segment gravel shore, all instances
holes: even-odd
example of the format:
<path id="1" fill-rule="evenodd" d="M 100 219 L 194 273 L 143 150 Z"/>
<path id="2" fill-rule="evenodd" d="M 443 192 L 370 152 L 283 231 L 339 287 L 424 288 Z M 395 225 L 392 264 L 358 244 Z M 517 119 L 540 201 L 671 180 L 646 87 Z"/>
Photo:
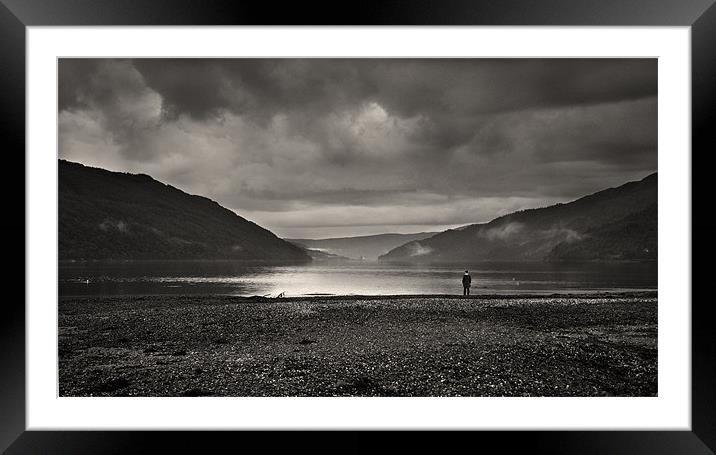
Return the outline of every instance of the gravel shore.
<path id="1" fill-rule="evenodd" d="M 445 296 L 327 297 L 271 299 L 218 296 L 62 297 L 59 303 L 59 375 L 61 396 L 655 396 L 657 392 L 657 295 L 653 293 L 539 296 L 476 296 L 468 298 Z"/>

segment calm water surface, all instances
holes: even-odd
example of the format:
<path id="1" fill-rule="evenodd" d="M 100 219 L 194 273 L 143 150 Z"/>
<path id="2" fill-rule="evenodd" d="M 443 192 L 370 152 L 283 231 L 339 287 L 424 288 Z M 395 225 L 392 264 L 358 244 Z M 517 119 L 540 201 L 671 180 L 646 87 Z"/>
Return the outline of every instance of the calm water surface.
<path id="1" fill-rule="evenodd" d="M 228 261 L 145 261 L 139 262 L 91 263 L 62 263 L 59 267 L 59 292 L 60 296 L 83 295 L 145 295 L 178 294 L 234 295 L 241 296 L 266 295 L 274 296 L 283 292 L 287 296 L 323 294 L 350 295 L 425 294 L 462 294 L 461 280 L 466 264 L 412 265 L 398 265 L 375 262 L 325 263 L 284 266 L 250 264 Z M 652 263 L 586 264 L 511 263 L 468 263 L 473 279 L 472 294 L 494 294 L 616 291 L 657 289 L 657 265 Z"/>

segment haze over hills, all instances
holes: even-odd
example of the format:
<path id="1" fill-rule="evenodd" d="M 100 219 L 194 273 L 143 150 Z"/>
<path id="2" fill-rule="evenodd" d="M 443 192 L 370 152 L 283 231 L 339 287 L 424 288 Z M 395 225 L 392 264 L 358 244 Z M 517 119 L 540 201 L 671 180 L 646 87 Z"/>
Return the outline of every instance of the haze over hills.
<path id="1" fill-rule="evenodd" d="M 308 255 L 315 261 L 319 262 L 334 261 L 341 261 L 352 260 L 347 257 L 329 253 L 319 250 L 306 248 L 305 250 Z"/>
<path id="2" fill-rule="evenodd" d="M 281 239 L 269 231 L 202 196 L 192 195 L 153 179 L 149 175 L 113 172 L 59 159 L 59 260 L 120 259 L 230 259 L 278 262 L 310 262 L 310 258 L 303 249 Z"/>
<path id="3" fill-rule="evenodd" d="M 381 260 L 401 262 L 505 261 L 536 260 L 562 261 L 567 260 L 657 260 L 657 174 L 653 173 L 639 181 L 604 190 L 571 202 L 542 208 L 519 211 L 495 219 L 487 223 L 470 225 L 460 229 L 446 231 L 425 239 L 413 241 L 400 246 L 381 256 Z"/>
<path id="4" fill-rule="evenodd" d="M 391 233 L 353 237 L 332 238 L 324 239 L 287 239 L 288 241 L 300 246 L 311 249 L 334 255 L 343 256 L 352 259 L 357 259 L 376 260 L 380 255 L 384 254 L 397 247 L 406 243 L 427 238 L 436 234 L 436 232 L 422 232 L 424 233 L 404 234 Z"/>

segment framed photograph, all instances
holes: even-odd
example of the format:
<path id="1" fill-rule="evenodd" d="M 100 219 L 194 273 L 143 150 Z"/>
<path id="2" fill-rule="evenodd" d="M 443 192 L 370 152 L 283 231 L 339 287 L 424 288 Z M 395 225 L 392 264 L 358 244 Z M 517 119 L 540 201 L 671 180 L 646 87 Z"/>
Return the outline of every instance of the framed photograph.
<path id="1" fill-rule="evenodd" d="M 3 320 L 1 448 L 9 453 L 111 453 L 203 450 L 210 444 L 262 443 L 267 435 L 246 430 L 309 430 L 284 439 L 290 450 L 342 447 L 361 452 L 373 446 L 371 430 L 470 430 L 448 438 L 455 444 L 500 444 L 503 450 L 548 453 L 712 453 L 716 444 L 715 342 L 711 334 L 709 305 L 692 297 L 692 150 L 705 142 L 712 118 L 716 13 L 711 1 L 677 2 L 375 2 L 346 15 L 317 4 L 272 8 L 255 2 L 2 1 L 0 7 L 3 59 L 3 133 L 24 158 L 11 166 L 25 168 L 25 305 L 10 304 Z M 413 432 L 399 438 L 404 448 L 421 449 L 443 443 Z"/>

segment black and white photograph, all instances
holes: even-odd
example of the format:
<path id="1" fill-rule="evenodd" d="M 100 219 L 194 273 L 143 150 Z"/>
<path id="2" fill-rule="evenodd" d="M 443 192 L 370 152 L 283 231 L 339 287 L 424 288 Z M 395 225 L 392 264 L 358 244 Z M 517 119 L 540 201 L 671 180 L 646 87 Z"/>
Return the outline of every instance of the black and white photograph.
<path id="1" fill-rule="evenodd" d="M 658 59 L 652 58 L 270 58 L 61 58 L 57 59 L 58 197 L 58 372 L 60 397 L 658 397 Z"/>

